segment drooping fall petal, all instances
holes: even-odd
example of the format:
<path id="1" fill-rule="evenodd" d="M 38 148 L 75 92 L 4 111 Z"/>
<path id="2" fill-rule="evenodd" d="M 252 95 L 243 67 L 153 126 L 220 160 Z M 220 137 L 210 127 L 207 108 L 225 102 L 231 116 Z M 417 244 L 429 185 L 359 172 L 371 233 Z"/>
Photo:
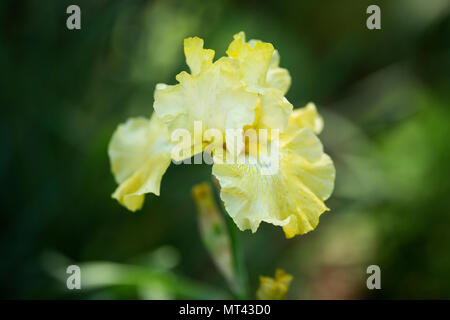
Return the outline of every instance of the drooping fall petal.
<path id="1" fill-rule="evenodd" d="M 131 118 L 125 123 L 118 126 L 111 139 L 108 150 L 112 171 L 116 180 L 119 185 L 112 196 L 131 211 L 136 211 L 142 207 L 145 193 L 152 193 L 159 195 L 161 179 L 170 164 L 171 160 L 170 154 L 172 146 L 170 142 L 166 126 L 158 119 L 156 115 L 153 115 L 150 120 L 142 117 L 138 118 Z"/>
<path id="2" fill-rule="evenodd" d="M 306 233 L 314 229 L 319 221 L 319 217 L 324 211 L 328 210 L 323 201 L 329 197 L 334 187 L 335 170 L 331 160 L 323 151 L 322 145 L 313 132 L 306 128 L 298 129 L 292 129 L 281 135 L 278 147 L 276 141 L 269 142 L 267 148 L 260 148 L 257 155 L 249 154 L 243 155 L 234 163 L 214 163 L 213 168 L 213 173 L 221 184 L 221 197 L 227 211 L 241 230 L 249 229 L 254 233 L 262 221 L 276 225 L 282 226 L 287 238 Z"/>

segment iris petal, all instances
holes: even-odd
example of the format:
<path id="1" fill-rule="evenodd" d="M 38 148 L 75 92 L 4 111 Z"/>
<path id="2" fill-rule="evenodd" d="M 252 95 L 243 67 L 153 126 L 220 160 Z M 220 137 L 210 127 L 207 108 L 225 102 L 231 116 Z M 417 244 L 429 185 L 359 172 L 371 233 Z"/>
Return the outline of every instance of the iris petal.
<path id="1" fill-rule="evenodd" d="M 191 142 L 195 149 L 195 143 L 200 150 L 204 150 L 203 140 L 194 139 L 194 123 L 197 121 L 201 122 L 202 129 L 201 136 L 208 129 L 219 130 L 225 136 L 226 129 L 234 129 L 241 130 L 244 126 L 253 124 L 255 117 L 255 111 L 258 100 L 258 93 L 250 92 L 242 80 L 239 63 L 228 57 L 224 57 L 210 64 L 213 55 L 210 50 L 203 49 L 203 41 L 198 38 L 190 38 L 185 41 L 185 47 L 186 59 L 192 73 L 182 72 L 175 77 L 179 83 L 173 86 L 162 84 L 156 86 L 154 108 L 159 117 L 167 124 L 170 132 L 179 129 L 187 130 L 193 138 Z"/>
<path id="2" fill-rule="evenodd" d="M 289 118 L 289 123 L 291 126 L 295 126 L 299 128 L 307 128 L 311 130 L 316 134 L 318 134 L 322 131 L 324 123 L 322 118 L 317 111 L 315 104 L 310 102 L 305 107 L 294 110 Z"/>
<path id="3" fill-rule="evenodd" d="M 280 142 L 277 154 L 273 154 L 272 145 L 267 148 L 267 154 L 260 154 L 252 160 L 250 155 L 246 155 L 247 159 L 240 159 L 235 163 L 214 163 L 213 168 L 213 173 L 221 184 L 221 197 L 227 211 L 241 230 L 249 229 L 255 232 L 262 221 L 276 225 L 282 226 L 287 238 L 306 233 L 314 229 L 319 221 L 319 217 L 324 211 L 328 210 L 323 201 L 329 197 L 333 189 L 335 173 L 334 165 L 329 157 L 323 153 L 323 149 L 319 139 L 308 128 L 290 130 L 280 136 Z"/>
<path id="4" fill-rule="evenodd" d="M 108 152 L 111 164 L 112 171 L 116 180 L 119 185 L 112 196 L 131 211 L 136 211 L 142 207 L 144 200 L 144 194 L 149 193 L 153 193 L 159 196 L 161 179 L 170 164 L 171 160 L 170 153 L 172 148 L 166 127 L 154 114 L 151 119 L 142 118 L 131 118 L 126 123 L 119 125 L 114 133 L 110 142 Z"/>

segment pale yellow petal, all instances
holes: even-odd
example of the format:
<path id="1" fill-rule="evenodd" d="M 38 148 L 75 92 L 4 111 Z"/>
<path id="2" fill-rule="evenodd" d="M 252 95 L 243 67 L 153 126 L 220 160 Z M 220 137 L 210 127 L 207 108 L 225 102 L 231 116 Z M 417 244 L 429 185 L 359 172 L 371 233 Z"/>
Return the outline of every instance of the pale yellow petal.
<path id="1" fill-rule="evenodd" d="M 260 97 L 257 110 L 257 121 L 255 127 L 258 129 L 277 129 L 283 132 L 288 124 L 288 119 L 292 112 L 293 108 L 292 104 L 284 97 L 280 90 L 269 88 L 270 89 L 265 89 L 263 93 Z"/>
<path id="2" fill-rule="evenodd" d="M 197 37 L 191 37 L 184 40 L 184 52 L 186 57 L 186 61 L 191 71 L 191 75 L 195 75 L 202 71 L 200 70 L 206 69 L 210 67 L 215 54 L 214 50 L 208 49 L 203 49 L 204 40 Z"/>
<path id="3" fill-rule="evenodd" d="M 135 194 L 135 191 L 139 189 L 139 179 L 141 175 L 140 171 L 135 173 L 134 175 L 118 186 L 112 196 L 115 199 L 129 210 L 133 212 L 142 208 L 145 198 L 145 194 Z"/>
<path id="4" fill-rule="evenodd" d="M 149 120 L 142 117 L 128 119 L 127 122 L 118 126 L 111 139 L 108 148 L 108 153 L 111 165 L 111 169 L 117 183 L 122 183 L 135 172 L 140 169 L 146 158 L 146 148 L 148 144 L 148 134 Z"/>
<path id="5" fill-rule="evenodd" d="M 201 122 L 201 134 L 209 129 L 215 129 L 220 131 L 225 135 L 226 129 L 241 129 L 245 126 L 253 124 L 258 97 L 257 93 L 249 92 L 241 80 L 237 63 L 229 58 L 221 58 L 206 69 L 194 76 L 186 72 L 182 72 L 176 76 L 179 84 L 172 86 L 159 84 L 155 91 L 155 97 L 154 108 L 159 117 L 167 124 L 170 132 L 179 129 L 186 129 L 194 138 L 194 122 Z M 191 141 L 193 146 L 195 138 Z"/>
<path id="6" fill-rule="evenodd" d="M 318 134 L 322 131 L 324 123 L 323 124 L 323 119 L 317 111 L 316 107 L 314 103 L 310 102 L 305 107 L 297 109 L 293 111 L 289 118 L 289 125 L 294 126 L 300 128 L 307 128 L 311 130 L 316 134 Z"/>
<path id="7" fill-rule="evenodd" d="M 159 195 L 161 179 L 167 168 L 170 164 L 171 158 L 170 156 L 172 145 L 169 141 L 168 133 L 165 125 L 154 114 L 150 120 L 143 118 L 131 118 L 124 124 L 119 125 L 110 142 L 108 152 L 110 159 L 112 171 L 119 185 L 112 196 L 129 209 L 129 210 L 134 211 L 141 208 L 144 200 L 144 193 L 152 193 Z"/>
<path id="8" fill-rule="evenodd" d="M 266 154 L 260 153 L 258 158 L 251 155 L 241 156 L 240 163 L 214 163 L 213 168 L 213 173 L 219 181 L 221 186 L 221 197 L 227 211 L 241 230 L 251 229 L 254 233 L 262 221 L 283 227 L 285 234 L 289 238 L 297 234 L 303 234 L 312 230 L 317 226 L 320 215 L 328 209 L 323 202 L 330 196 L 334 185 L 335 172 L 333 164 L 330 158 L 324 154 L 320 140 L 308 129 L 302 129 L 292 130 L 281 135 L 278 154 L 273 148 L 274 142 L 269 143 Z M 255 163 L 248 163 L 251 159 Z"/>
<path id="9" fill-rule="evenodd" d="M 275 68 L 273 69 L 269 68 L 267 75 L 266 82 L 268 87 L 275 88 L 279 89 L 285 95 L 290 87 L 291 82 L 291 78 L 289 73 L 287 69 L 283 68 Z"/>
<path id="10" fill-rule="evenodd" d="M 287 69 L 279 67 L 279 54 L 277 50 L 274 51 L 272 58 L 266 77 L 266 86 L 270 88 L 275 88 L 281 91 L 283 95 L 286 94 L 291 84 L 291 77 Z"/>
<path id="11" fill-rule="evenodd" d="M 293 108 L 289 102 L 284 96 L 290 84 L 290 77 L 287 70 L 279 68 L 279 54 L 270 43 L 265 43 L 259 40 L 252 40 L 245 42 L 245 33 L 241 32 L 235 35 L 228 49 L 227 53 L 230 57 L 239 61 L 244 80 L 250 88 L 248 89 L 259 93 L 260 97 L 256 113 L 255 129 L 277 129 L 283 132 L 287 125 L 289 116 Z"/>
<path id="12" fill-rule="evenodd" d="M 242 31 L 234 36 L 234 40 L 230 45 L 227 54 L 232 57 L 244 62 L 244 67 L 248 60 L 252 60 L 254 64 L 259 63 L 259 67 L 249 69 L 253 72 L 245 78 L 250 79 L 249 84 L 253 86 L 258 85 L 256 90 L 261 90 L 261 87 L 277 89 L 281 91 L 282 95 L 285 95 L 291 84 L 291 77 L 287 69 L 279 67 L 280 58 L 279 53 L 271 44 L 265 43 L 259 40 L 252 39 L 245 43 L 245 34 Z M 242 72 L 248 72 L 248 69 L 244 68 Z M 269 51 L 273 51 L 270 58 Z M 248 45 L 252 49 L 248 50 Z"/>
<path id="13" fill-rule="evenodd" d="M 230 58 L 237 59 L 240 63 L 240 69 L 243 76 L 243 81 L 253 90 L 259 91 L 265 84 L 266 77 L 274 50 L 273 45 L 272 44 L 259 41 L 255 41 L 250 44 L 250 43 L 245 42 L 245 34 L 241 32 L 233 36 L 234 40 L 230 44 L 226 52 Z"/>

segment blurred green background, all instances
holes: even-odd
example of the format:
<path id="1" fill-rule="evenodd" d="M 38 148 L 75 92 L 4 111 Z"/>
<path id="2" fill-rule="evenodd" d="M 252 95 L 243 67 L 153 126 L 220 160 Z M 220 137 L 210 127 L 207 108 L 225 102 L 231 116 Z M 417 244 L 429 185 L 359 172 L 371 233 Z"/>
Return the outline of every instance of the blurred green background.
<path id="1" fill-rule="evenodd" d="M 142 212 L 130 213 L 109 197 L 115 187 L 107 155 L 107 144 L 116 126 L 131 116 L 148 116 L 152 113 L 153 93 L 156 82 L 175 83 L 174 76 L 185 68 L 182 43 L 184 37 L 196 35 L 205 39 L 206 47 L 216 50 L 216 57 L 222 56 L 235 33 L 244 30 L 248 37 L 273 43 L 281 54 L 281 65 L 290 71 L 293 83 L 286 97 L 298 108 L 313 100 L 326 121 L 321 138 L 326 151 L 335 161 L 337 172 L 335 192 L 327 203 L 331 211 L 323 215 L 317 230 L 287 241 L 280 228 L 263 224 L 256 234 L 240 232 L 251 292 L 255 293 L 260 275 L 272 276 L 276 268 L 283 268 L 294 276 L 288 299 L 355 298 L 386 299 L 417 298 L 450 298 L 450 150 L 449 145 L 450 95 L 450 24 L 448 0 L 344 1 L 276 1 L 264 4 L 259 1 L 8 1 L 0 1 L 0 113 L 0 172 L 1 182 L 0 298 L 74 299 L 221 298 L 231 297 L 226 283 L 215 267 L 199 236 L 195 206 L 191 196 L 191 185 L 210 180 L 211 168 L 206 165 L 176 166 L 172 164 L 163 179 L 160 198 L 149 194 Z M 58 280 L 57 268 L 72 263 L 87 264 L 84 276 L 91 276 L 92 288 L 68 291 L 64 281 Z M 71 31 L 66 28 L 66 7 L 78 3 L 82 13 L 82 29 Z M 380 5 L 382 30 L 366 29 L 366 7 L 371 4 Z M 381 290 L 367 290 L 366 269 L 371 263 L 381 267 Z"/>

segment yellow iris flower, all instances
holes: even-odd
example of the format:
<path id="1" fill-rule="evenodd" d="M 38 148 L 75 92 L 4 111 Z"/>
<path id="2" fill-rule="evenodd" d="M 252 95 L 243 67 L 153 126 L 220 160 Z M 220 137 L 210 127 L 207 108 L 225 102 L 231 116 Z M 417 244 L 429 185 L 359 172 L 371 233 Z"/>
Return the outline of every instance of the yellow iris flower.
<path id="1" fill-rule="evenodd" d="M 219 139 L 214 149 L 228 152 L 233 149 L 233 141 L 228 139 L 227 129 L 241 130 L 236 152 L 237 162 L 214 161 L 212 172 L 221 185 L 220 195 L 228 213 L 241 230 L 249 229 L 254 233 L 262 221 L 282 227 L 287 238 L 313 230 L 317 225 L 321 214 L 328 209 L 324 202 L 331 194 L 334 186 L 335 172 L 333 162 L 323 151 L 322 144 L 316 135 L 323 129 L 323 121 L 312 102 L 303 108 L 295 110 L 284 95 L 290 86 L 291 80 L 288 70 L 279 67 L 279 54 L 272 44 L 256 40 L 245 41 L 245 33 L 235 35 L 227 50 L 227 55 L 213 62 L 215 51 L 203 48 L 203 40 L 197 37 L 184 39 L 184 50 L 190 73 L 182 72 L 176 76 L 178 83 L 174 85 L 158 84 L 155 90 L 154 113 L 150 120 L 142 118 L 131 119 L 118 127 L 110 142 L 109 153 L 113 173 L 119 186 L 112 195 L 123 205 L 134 212 L 142 207 L 145 192 L 158 195 L 161 179 L 172 159 L 181 161 L 170 152 L 174 146 L 170 138 L 177 130 L 185 130 L 194 138 L 185 146 L 185 158 L 202 151 L 208 143 L 215 143 L 204 133 L 209 129 L 218 130 L 225 140 Z M 268 145 L 260 144 L 260 137 L 248 143 L 245 137 L 251 129 L 268 129 Z M 196 120 L 202 124 L 200 133 L 194 129 Z M 276 130 L 280 134 L 273 137 L 269 130 Z M 256 144 L 256 153 L 252 147 Z"/>

